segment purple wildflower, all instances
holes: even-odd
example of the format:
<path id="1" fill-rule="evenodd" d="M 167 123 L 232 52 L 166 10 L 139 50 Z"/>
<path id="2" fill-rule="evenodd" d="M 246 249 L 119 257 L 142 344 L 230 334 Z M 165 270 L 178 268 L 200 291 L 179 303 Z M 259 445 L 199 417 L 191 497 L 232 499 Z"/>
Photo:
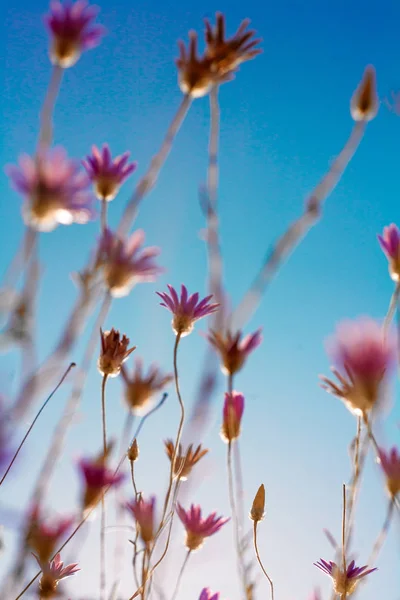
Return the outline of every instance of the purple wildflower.
<path id="1" fill-rule="evenodd" d="M 170 285 L 168 285 L 170 294 L 163 292 L 155 292 L 160 296 L 163 301 L 160 305 L 171 311 L 174 316 L 172 322 L 172 327 L 175 333 L 182 337 L 188 335 L 193 330 L 194 322 L 201 318 L 206 316 L 218 310 L 219 304 L 210 304 L 211 295 L 207 296 L 199 302 L 199 294 L 195 293 L 188 297 L 188 290 L 183 284 L 181 287 L 181 294 L 180 299 L 175 289 Z"/>
<path id="2" fill-rule="evenodd" d="M 155 264 L 154 258 L 160 254 L 160 249 L 156 247 L 149 247 L 140 249 L 145 239 L 145 234 L 142 229 L 135 231 L 128 240 L 122 240 L 107 228 L 102 235 L 100 242 L 100 252 L 102 260 L 104 278 L 112 296 L 117 297 L 122 297 L 127 295 L 136 283 L 145 282 L 152 282 L 163 270 Z"/>
<path id="3" fill-rule="evenodd" d="M 38 507 L 34 506 L 30 513 L 29 529 L 27 537 L 27 542 L 34 552 L 38 555 L 38 559 L 43 563 L 48 562 L 53 554 L 56 547 L 65 534 L 69 531 L 73 524 L 74 518 L 70 517 L 64 518 L 56 518 L 51 521 L 47 520 L 45 522 L 42 518 Z"/>
<path id="4" fill-rule="evenodd" d="M 41 562 L 39 558 L 34 554 L 34 556 L 38 563 L 40 568 L 43 572 L 42 576 L 39 582 L 39 587 L 40 597 L 44 599 L 47 598 L 52 598 L 56 595 L 56 592 L 59 581 L 75 574 L 80 570 L 77 563 L 70 564 L 65 567 L 63 561 L 61 561 L 61 556 L 58 552 L 52 561 L 45 563 Z"/>
<path id="5" fill-rule="evenodd" d="M 201 507 L 192 504 L 189 510 L 185 511 L 183 507 L 178 503 L 177 508 L 177 513 L 186 530 L 186 547 L 191 551 L 199 549 L 202 545 L 205 538 L 213 535 L 218 532 L 221 528 L 230 519 L 219 516 L 214 512 L 204 519 L 202 517 Z"/>
<path id="6" fill-rule="evenodd" d="M 146 375 L 143 371 L 143 363 L 141 359 L 137 358 L 133 372 L 129 374 L 125 366 L 122 364 L 121 374 L 125 384 L 125 399 L 130 410 L 137 414 L 142 412 L 147 406 L 155 394 L 159 392 L 172 381 L 173 377 L 171 374 L 164 375 L 159 369 L 156 364 L 152 364 L 149 368 Z"/>
<path id="7" fill-rule="evenodd" d="M 104 491 L 109 487 L 117 487 L 123 480 L 125 476 L 121 473 L 116 473 L 112 470 L 108 469 L 105 463 L 105 459 L 102 455 L 98 458 L 94 459 L 81 459 L 78 464 L 79 469 L 82 475 L 84 483 L 84 491 L 82 504 L 84 509 L 89 509 L 95 506 L 100 499 Z"/>
<path id="8" fill-rule="evenodd" d="M 219 600 L 219 593 L 217 593 L 213 594 L 209 588 L 204 588 L 201 592 L 199 599 L 200 600 Z"/>
<path id="9" fill-rule="evenodd" d="M 142 540 L 147 544 L 153 540 L 154 536 L 155 503 L 156 499 L 153 495 L 147 502 L 141 497 L 138 499 L 126 504 L 126 508 L 133 514 L 138 524 Z"/>
<path id="10" fill-rule="evenodd" d="M 137 166 L 136 162 L 128 164 L 130 153 L 127 152 L 122 155 L 112 159 L 109 146 L 105 143 L 101 151 L 96 146 L 92 146 L 92 155 L 88 156 L 82 163 L 94 185 L 96 194 L 99 199 L 109 201 L 115 198 L 122 184 L 135 170 Z"/>
<path id="11" fill-rule="evenodd" d="M 388 259 L 389 272 L 391 277 L 396 283 L 399 282 L 400 276 L 400 230 L 394 223 L 384 228 L 382 236 L 378 234 L 378 240 L 383 251 Z"/>
<path id="12" fill-rule="evenodd" d="M 321 377 L 324 389 L 342 399 L 350 410 L 357 415 L 365 415 L 381 401 L 387 378 L 395 362 L 396 352 L 395 340 L 390 336 L 384 337 L 380 324 L 367 317 L 356 321 L 348 321 L 341 323 L 338 327 L 336 337 L 330 345 L 330 352 L 334 362 L 338 368 L 332 368 L 333 372 L 339 380 L 339 385 L 325 377 Z"/>
<path id="13" fill-rule="evenodd" d="M 50 13 L 45 17 L 45 21 L 52 36 L 52 44 L 50 52 L 50 57 L 53 63 L 63 68 L 72 67 L 80 57 L 83 51 L 98 46 L 105 31 L 104 27 L 92 23 L 98 12 L 98 8 L 87 4 L 86 0 L 79 0 L 74 3 L 68 3 L 62 4 L 57 0 L 52 0 L 50 7 Z"/>
<path id="14" fill-rule="evenodd" d="M 332 561 L 326 561 L 321 558 L 319 562 L 314 563 L 315 566 L 331 577 L 333 584 L 334 591 L 340 595 L 349 595 L 353 593 L 360 580 L 377 569 L 375 568 L 369 570 L 367 566 L 357 567 L 354 560 L 347 566 L 346 571 L 342 570 Z"/>
<path id="15" fill-rule="evenodd" d="M 90 182 L 87 176 L 79 171 L 79 165 L 68 158 L 64 149 L 60 147 L 40 153 L 36 159 L 26 155 L 22 155 L 19 160 L 19 166 L 8 166 L 7 172 L 15 189 L 24 196 L 26 201 L 23 207 L 23 215 L 26 223 L 40 231 L 51 231 L 59 224 L 69 225 L 74 222 L 85 223 L 94 216 L 93 205 L 93 199 L 88 189 Z"/>
<path id="16" fill-rule="evenodd" d="M 248 335 L 241 339 L 242 334 L 239 330 L 234 336 L 228 331 L 225 335 L 215 331 L 211 330 L 207 337 L 212 346 L 217 350 L 220 355 L 222 363 L 222 372 L 227 375 L 232 375 L 242 369 L 249 354 L 259 346 L 262 340 L 261 329 L 259 329 L 252 334 Z"/>
<path id="17" fill-rule="evenodd" d="M 233 390 L 232 393 L 225 393 L 225 399 L 223 409 L 223 422 L 221 430 L 221 435 L 224 441 L 229 443 L 236 439 L 240 436 L 241 422 L 244 410 L 245 399 L 241 393 Z"/>
<path id="18" fill-rule="evenodd" d="M 380 465 L 386 477 L 386 483 L 389 494 L 393 498 L 397 496 L 400 492 L 400 454 L 396 447 L 393 447 L 390 451 L 386 452 L 380 448 L 379 455 Z"/>

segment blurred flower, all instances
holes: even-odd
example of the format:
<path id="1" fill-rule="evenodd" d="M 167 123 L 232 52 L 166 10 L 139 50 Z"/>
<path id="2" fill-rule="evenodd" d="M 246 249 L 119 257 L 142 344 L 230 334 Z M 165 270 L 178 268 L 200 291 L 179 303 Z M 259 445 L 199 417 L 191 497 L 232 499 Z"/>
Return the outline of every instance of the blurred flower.
<path id="1" fill-rule="evenodd" d="M 373 66 L 369 65 L 365 69 L 362 80 L 353 95 L 351 99 L 350 109 L 352 118 L 356 121 L 370 121 L 376 116 L 379 106 L 379 101 L 376 89 L 376 74 Z"/>
<path id="2" fill-rule="evenodd" d="M 121 374 L 125 384 L 125 399 L 128 406 L 133 412 L 141 412 L 147 405 L 156 393 L 160 392 L 163 388 L 173 380 L 173 376 L 169 374 L 163 375 L 155 364 L 151 365 L 146 375 L 143 372 L 143 362 L 139 357 L 135 362 L 135 366 L 132 374 L 128 374 L 126 369 L 123 365 L 121 369 Z"/>
<path id="3" fill-rule="evenodd" d="M 247 358 L 251 352 L 259 346 L 262 340 L 261 328 L 254 333 L 246 336 L 241 340 L 242 333 L 239 330 L 234 336 L 228 331 L 225 335 L 216 331 L 211 330 L 207 337 L 212 346 L 218 351 L 221 357 L 222 364 L 221 368 L 224 374 L 228 375 L 232 375 L 242 369 Z"/>
<path id="4" fill-rule="evenodd" d="M 106 460 L 102 454 L 97 459 L 81 459 L 78 464 L 79 469 L 83 478 L 84 486 L 84 490 L 82 500 L 82 506 L 84 510 L 91 509 L 97 504 L 108 487 L 117 487 L 124 479 L 124 474 L 119 473 L 115 474 L 113 470 L 107 468 L 106 464 Z"/>
<path id="5" fill-rule="evenodd" d="M 191 551 L 199 549 L 203 544 L 204 539 L 211 536 L 220 530 L 223 525 L 230 519 L 228 518 L 217 517 L 215 512 L 211 514 L 205 519 L 202 518 L 201 508 L 192 504 L 189 510 L 185 511 L 183 507 L 178 503 L 177 508 L 177 513 L 186 530 L 186 547 Z"/>
<path id="6" fill-rule="evenodd" d="M 130 154 L 128 151 L 122 155 L 112 159 L 109 146 L 105 143 L 101 151 L 95 146 L 92 146 L 92 155 L 87 156 L 86 160 L 82 161 L 83 165 L 94 184 L 97 197 L 101 200 L 111 201 L 116 196 L 122 183 L 134 172 L 137 166 L 135 162 L 127 164 Z"/>
<path id="7" fill-rule="evenodd" d="M 154 540 L 154 535 L 155 503 L 156 499 L 153 495 L 147 502 L 141 497 L 138 499 L 126 504 L 126 508 L 131 511 L 135 518 L 139 527 L 141 537 L 144 543 L 147 544 Z"/>
<path id="8" fill-rule="evenodd" d="M 133 441 L 132 443 L 129 447 L 127 452 L 127 456 L 130 461 L 135 463 L 139 456 L 139 448 L 136 437 Z"/>
<path id="9" fill-rule="evenodd" d="M 83 51 L 89 49 L 96 47 L 100 42 L 102 37 L 105 33 L 105 29 L 101 26 L 92 23 L 98 12 L 98 8 L 94 6 L 88 6 L 86 0 L 79 0 L 74 3 L 61 4 L 58 0 L 52 0 L 50 7 L 50 13 L 45 17 L 45 21 L 52 36 L 52 46 L 50 52 L 50 56 L 53 63 L 63 68 L 72 67 L 80 57 Z"/>
<path id="10" fill-rule="evenodd" d="M 341 570 L 334 562 L 321 559 L 321 560 L 313 564 L 332 578 L 334 592 L 339 595 L 351 595 L 355 590 L 360 580 L 377 569 L 375 568 L 367 570 L 367 566 L 359 567 L 355 566 L 355 561 L 353 560 L 347 567 L 346 571 Z"/>
<path id="11" fill-rule="evenodd" d="M 128 337 L 124 335 L 120 335 L 119 331 L 118 331 L 113 328 L 109 331 L 103 332 L 100 328 L 101 342 L 101 352 L 98 361 L 98 368 L 101 374 L 116 378 L 120 372 L 122 364 L 136 348 L 136 346 L 129 349 L 128 348 L 130 341 Z"/>
<path id="12" fill-rule="evenodd" d="M 109 289 L 112 296 L 117 297 L 127 296 L 135 284 L 142 282 L 152 282 L 163 270 L 154 263 L 154 258 L 159 255 L 160 249 L 156 247 L 149 247 L 141 249 L 145 239 L 145 235 L 142 229 L 134 232 L 128 240 L 123 240 L 118 237 L 107 228 L 102 235 L 100 242 L 100 253 L 102 261 L 104 279 Z"/>
<path id="13" fill-rule="evenodd" d="M 50 522 L 44 522 L 41 517 L 39 511 L 39 507 L 35 506 L 31 511 L 27 537 L 27 543 L 37 556 L 39 561 L 43 563 L 47 563 L 53 555 L 56 548 L 59 544 L 61 539 L 71 529 L 74 519 L 70 517 L 66 518 L 57 518 Z"/>
<path id="14" fill-rule="evenodd" d="M 215 77 L 211 69 L 211 61 L 206 57 L 198 58 L 197 47 L 198 38 L 196 32 L 190 30 L 189 35 L 189 43 L 187 51 L 183 41 L 179 39 L 178 44 L 180 53 L 179 58 L 175 60 L 178 70 L 178 81 L 180 89 L 184 94 L 188 94 L 193 98 L 198 98 L 206 95 L 210 90 L 215 81 Z"/>
<path id="15" fill-rule="evenodd" d="M 241 421 L 244 410 L 244 396 L 238 392 L 234 391 L 231 393 L 225 393 L 225 400 L 223 410 L 223 422 L 221 430 L 221 436 L 223 440 L 229 443 L 236 439 L 240 436 L 241 426 Z"/>
<path id="16" fill-rule="evenodd" d="M 202 449 L 200 444 L 193 452 L 193 444 L 189 445 L 185 453 L 183 452 L 182 445 L 179 443 L 178 452 L 175 459 L 174 475 L 182 481 L 186 480 L 195 464 L 199 462 L 204 455 L 208 453 L 208 449 Z M 169 439 L 164 442 L 167 454 L 171 462 L 174 452 L 174 442 Z"/>
<path id="17" fill-rule="evenodd" d="M 331 344 L 330 353 L 338 369 L 332 367 L 332 371 L 339 380 L 338 384 L 325 377 L 321 377 L 323 383 L 322 387 L 332 394 L 342 399 L 351 412 L 357 415 L 364 416 L 372 409 L 378 406 L 382 398 L 387 378 L 391 369 L 395 363 L 396 351 L 395 341 L 391 336 L 385 337 L 379 324 L 371 319 L 365 318 L 355 321 L 346 321 L 338 325 L 336 337 Z"/>
<path id="18" fill-rule="evenodd" d="M 400 276 L 400 232 L 398 228 L 394 223 L 383 229 L 383 235 L 378 235 L 378 239 L 382 249 L 388 259 L 389 265 L 389 272 L 391 277 L 396 283 L 399 282 Z"/>
<path id="19" fill-rule="evenodd" d="M 90 182 L 86 175 L 80 172 L 78 164 L 68 159 L 64 149 L 59 147 L 52 150 L 42 152 L 36 159 L 24 154 L 19 158 L 19 166 L 9 166 L 6 170 L 15 189 L 23 195 L 26 201 L 23 207 L 23 216 L 26 224 L 40 231 L 51 231 L 59 224 L 69 225 L 74 222 L 85 223 L 93 217 L 92 197 L 88 190 Z"/>
<path id="20" fill-rule="evenodd" d="M 225 29 L 226 27 L 224 14 L 216 13 L 216 25 L 214 29 L 206 18 L 205 20 L 206 30 L 206 46 L 205 57 L 211 61 L 211 71 L 216 74 L 218 79 L 233 75 L 242 63 L 252 59 L 263 51 L 254 47 L 261 42 L 261 39 L 252 39 L 255 34 L 255 30 L 245 31 L 251 21 L 248 19 L 243 20 L 235 34 L 231 38 L 225 39 Z"/>
<path id="21" fill-rule="evenodd" d="M 165 292 L 155 292 L 160 296 L 163 301 L 160 305 L 171 311 L 173 315 L 172 326 L 174 333 L 183 337 L 191 333 L 194 326 L 194 322 L 218 310 L 219 304 L 209 304 L 212 295 L 207 296 L 199 302 L 199 294 L 195 293 L 188 297 L 188 290 L 183 284 L 181 287 L 181 293 L 180 300 L 175 289 L 170 285 L 168 285 L 170 295 Z"/>
<path id="22" fill-rule="evenodd" d="M 201 592 L 199 599 L 200 600 L 219 600 L 219 593 L 217 593 L 213 594 L 209 588 L 204 588 Z"/>
<path id="23" fill-rule="evenodd" d="M 263 484 L 261 484 L 254 498 L 250 514 L 250 518 L 255 522 L 259 522 L 264 518 L 265 512 L 265 488 Z"/>
<path id="24" fill-rule="evenodd" d="M 58 582 L 77 573 L 80 569 L 78 568 L 78 563 L 74 563 L 64 567 L 64 563 L 62 562 L 60 553 L 57 553 L 53 560 L 49 563 L 43 564 L 36 555 L 34 555 L 38 563 L 40 568 L 43 572 L 41 579 L 39 581 L 39 586 L 40 598 L 44 600 L 45 599 L 53 598 L 56 594 Z"/>
<path id="25" fill-rule="evenodd" d="M 395 446 L 388 453 L 381 449 L 379 450 L 379 461 L 386 478 L 387 490 L 392 498 L 396 497 L 400 492 L 400 454 Z"/>

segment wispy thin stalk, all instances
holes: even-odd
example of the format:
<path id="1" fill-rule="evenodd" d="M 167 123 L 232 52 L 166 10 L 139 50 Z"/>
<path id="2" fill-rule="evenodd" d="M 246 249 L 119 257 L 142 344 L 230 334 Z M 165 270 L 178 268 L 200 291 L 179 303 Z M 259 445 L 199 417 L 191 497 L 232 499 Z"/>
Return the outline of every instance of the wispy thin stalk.
<path id="1" fill-rule="evenodd" d="M 106 517 L 105 498 L 103 494 L 101 501 L 101 513 L 100 536 L 100 596 L 101 600 L 105 600 L 106 594 L 106 554 L 105 539 Z M 101 393 L 101 403 L 102 425 L 103 449 L 103 454 L 106 458 L 107 450 L 107 440 L 106 417 L 106 408 L 105 397 L 106 385 L 108 377 L 105 373 L 102 378 Z"/>
<path id="2" fill-rule="evenodd" d="M 396 285 L 391 297 L 389 307 L 383 325 L 383 334 L 385 338 L 387 337 L 389 330 L 391 324 L 395 314 L 399 299 L 400 291 L 400 281 Z"/>
<path id="3" fill-rule="evenodd" d="M 2 485 L 13 465 L 20 451 L 38 419 L 45 408 L 51 399 L 55 394 L 62 384 L 73 367 L 77 366 L 75 363 L 71 363 L 63 375 L 61 379 L 55 388 L 47 398 L 40 408 L 31 424 L 21 442 L 17 449 L 0 482 L 0 486 Z"/>
<path id="4" fill-rule="evenodd" d="M 393 512 L 395 505 L 394 499 L 390 499 L 389 502 L 386 516 L 381 530 L 375 542 L 370 556 L 367 562 L 368 565 L 372 565 L 375 564 L 377 558 L 383 546 L 388 534 L 393 515 Z"/>
<path id="5" fill-rule="evenodd" d="M 268 285 L 282 263 L 306 235 L 311 228 L 319 219 L 323 203 L 336 186 L 357 149 L 363 137 L 365 130 L 365 122 L 359 120 L 354 126 L 347 142 L 327 173 L 318 184 L 307 201 L 302 215 L 292 223 L 268 253 L 264 263 L 251 286 L 234 313 L 232 319 L 232 330 L 242 329 L 255 312 Z"/>
<path id="6" fill-rule="evenodd" d="M 64 69 L 58 65 L 54 65 L 52 69 L 51 77 L 40 115 L 40 129 L 38 145 L 38 150 L 45 150 L 51 145 L 53 136 L 53 115 L 56 102 L 62 80 Z"/>
<path id="7" fill-rule="evenodd" d="M 253 528 L 253 535 L 254 547 L 257 560 L 260 566 L 263 573 L 267 579 L 269 583 L 271 592 L 271 600 L 274 600 L 274 585 L 272 580 L 268 574 L 262 562 L 259 552 L 257 538 L 257 531 L 258 521 L 254 521 Z"/>
<path id="8" fill-rule="evenodd" d="M 101 200 L 101 212 L 100 219 L 101 231 L 103 234 L 107 227 L 107 202 L 105 199 Z"/>
<path id="9" fill-rule="evenodd" d="M 191 554 L 191 550 L 188 550 L 179 573 L 176 584 L 174 592 L 172 596 L 172 600 L 176 600 L 179 589 L 185 569 L 186 567 Z"/>
<path id="10" fill-rule="evenodd" d="M 228 483 L 228 487 L 229 499 L 232 517 L 234 540 L 236 550 L 239 572 L 243 588 L 244 594 L 246 594 L 246 588 L 247 588 L 245 576 L 245 568 L 243 562 L 242 550 L 241 547 L 240 532 L 237 509 L 235 497 L 232 462 L 232 442 L 230 440 L 227 447 L 227 461 Z"/>
<path id="11" fill-rule="evenodd" d="M 117 234 L 122 237 L 126 236 L 136 216 L 139 205 L 142 200 L 145 196 L 154 186 L 157 180 L 160 171 L 172 148 L 173 142 L 186 116 L 191 104 L 191 99 L 190 95 L 184 95 L 176 113 L 168 129 L 165 137 L 157 154 L 153 157 L 149 166 L 146 172 L 139 182 L 134 191 L 132 196 L 127 205 L 117 230 Z"/>
<path id="12" fill-rule="evenodd" d="M 346 561 L 346 486 L 347 485 L 343 484 L 343 491 L 342 495 L 343 499 L 342 520 L 342 558 L 343 572 L 345 573 L 347 572 Z"/>

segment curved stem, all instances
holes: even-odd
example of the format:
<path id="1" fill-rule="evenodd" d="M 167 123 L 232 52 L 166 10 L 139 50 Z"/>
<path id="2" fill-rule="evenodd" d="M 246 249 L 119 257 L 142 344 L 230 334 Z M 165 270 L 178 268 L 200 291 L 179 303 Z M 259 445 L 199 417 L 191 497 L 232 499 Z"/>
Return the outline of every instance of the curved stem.
<path id="1" fill-rule="evenodd" d="M 135 495 L 135 499 L 137 500 L 138 493 L 134 475 L 134 461 L 130 461 L 131 465 L 131 479 Z"/>
<path id="2" fill-rule="evenodd" d="M 347 530 L 346 547 L 347 549 L 351 539 L 354 519 L 354 509 L 358 490 L 358 486 L 365 461 L 368 437 L 365 438 L 361 449 L 361 431 L 362 419 L 359 415 L 357 419 L 357 431 L 355 439 L 354 462 L 354 469 L 352 477 L 349 484 L 351 492 L 347 514 Z"/>
<path id="3" fill-rule="evenodd" d="M 397 307 L 400 293 L 400 281 L 396 285 L 391 298 L 388 310 L 383 325 L 383 332 L 384 338 L 386 338 Z"/>
<path id="4" fill-rule="evenodd" d="M 48 397 L 42 405 L 31 424 L 22 440 L 15 453 L 9 465 L 0 482 L 0 486 L 2 485 L 13 465 L 18 455 L 30 433 L 39 417 L 51 399 L 60 387 L 71 370 L 77 364 L 72 362 L 67 369 L 63 375 L 61 379 L 55 388 Z"/>
<path id="5" fill-rule="evenodd" d="M 261 560 L 258 548 L 257 537 L 257 528 L 258 522 L 254 520 L 253 534 L 254 546 L 256 557 L 260 566 L 262 571 L 267 579 L 269 583 L 271 591 L 271 600 L 274 600 L 274 587 L 272 579 L 270 577 L 265 569 L 265 568 Z"/>
<path id="6" fill-rule="evenodd" d="M 184 560 L 180 571 L 178 577 L 174 593 L 173 592 L 172 600 L 176 600 L 177 595 L 178 593 L 182 578 L 190 556 L 191 554 L 191 550 L 189 549 L 186 555 Z"/>
<path id="7" fill-rule="evenodd" d="M 101 600 L 105 600 L 106 590 L 106 560 L 105 537 L 106 519 L 105 498 L 103 494 L 101 501 L 101 513 L 100 536 L 100 596 Z M 106 373 L 102 378 L 101 395 L 102 423 L 103 445 L 103 452 L 104 458 L 106 458 L 107 450 L 106 412 L 105 399 L 105 390 L 108 377 Z"/>
<path id="8" fill-rule="evenodd" d="M 192 99 L 187 93 L 183 97 L 180 105 L 168 129 L 159 151 L 153 158 L 146 172 L 137 185 L 132 196 L 127 205 L 117 230 L 117 235 L 123 237 L 127 234 L 136 215 L 139 204 L 146 194 L 152 189 L 156 182 L 160 171 L 172 148 L 175 137 L 179 130 L 190 107 Z"/>
<path id="9" fill-rule="evenodd" d="M 51 77 L 47 91 L 40 116 L 40 131 L 38 145 L 38 150 L 46 150 L 51 145 L 53 134 L 53 114 L 62 79 L 64 71 L 62 67 L 55 65 L 53 67 Z"/>

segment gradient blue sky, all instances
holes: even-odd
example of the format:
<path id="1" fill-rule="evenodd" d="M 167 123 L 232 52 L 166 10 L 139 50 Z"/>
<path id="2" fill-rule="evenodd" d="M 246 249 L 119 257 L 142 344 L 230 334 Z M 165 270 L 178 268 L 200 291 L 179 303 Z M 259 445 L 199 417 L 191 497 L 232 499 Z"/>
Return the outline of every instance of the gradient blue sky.
<path id="1" fill-rule="evenodd" d="M 263 38 L 264 54 L 242 68 L 235 81 L 222 88 L 220 216 L 226 284 L 234 304 L 241 299 L 270 244 L 301 211 L 304 201 L 352 130 L 348 101 L 367 63 L 376 65 L 381 99 L 400 86 L 398 32 L 400 12 L 399 2 L 324 1 L 238 2 L 176 2 L 169 9 L 163 1 L 102 1 L 99 21 L 110 31 L 100 48 L 89 52 L 65 76 L 56 110 L 55 141 L 80 158 L 95 144 L 109 142 L 115 154 L 130 149 L 142 173 L 156 149 L 180 99 L 175 70 L 176 41 L 220 9 L 227 14 L 229 33 L 247 16 Z M 329 370 L 323 343 L 340 319 L 365 314 L 383 318 L 393 287 L 375 237 L 383 226 L 399 218 L 399 120 L 382 105 L 378 118 L 369 126 L 364 142 L 326 207 L 323 219 L 282 269 L 248 328 L 263 327 L 264 341 L 236 382 L 247 398 L 242 444 L 247 507 L 261 481 L 267 488 L 267 518 L 260 528 L 260 549 L 275 583 L 278 600 L 305 600 L 315 584 L 329 597 L 329 581 L 311 565 L 320 556 L 331 559 L 331 551 L 321 529 L 328 528 L 339 538 L 342 484 L 349 476 L 348 446 L 356 429 L 354 420 L 341 404 L 318 388 L 317 374 Z M 205 181 L 209 114 L 207 99 L 195 101 L 158 184 L 142 206 L 137 224 L 145 229 L 148 243 L 162 246 L 161 263 L 168 271 L 156 284 L 139 286 L 128 298 L 116 301 L 105 326 L 119 328 L 128 334 L 147 363 L 154 360 L 171 370 L 173 337 L 168 314 L 159 306 L 154 290 L 185 282 L 190 290 L 206 290 L 206 252 L 199 234 L 204 224 L 198 201 L 198 186 Z M 0 164 L 14 162 L 21 151 L 33 152 L 37 135 L 39 111 L 50 73 L 46 34 L 41 21 L 48 2 L 23 0 L 5 10 L 3 81 Z M 45 356 L 54 344 L 76 292 L 67 274 L 83 266 L 96 236 L 98 223 L 56 229 L 39 240 L 44 269 L 40 292 L 38 339 L 40 356 Z M 96 452 L 101 443 L 99 377 L 94 367 L 48 501 L 55 510 L 72 511 L 77 502 L 78 486 L 73 460 L 85 452 Z M 190 564 L 178 598 L 196 600 L 204 584 L 220 591 L 224 600 L 240 599 L 229 528 L 208 542 Z M 13 474 L 2 489 L 1 506 L 22 510 L 68 391 L 68 385 L 56 397 L 32 435 Z M 167 404 L 151 421 L 140 443 L 142 453 L 137 469 L 139 487 L 147 494 L 162 491 L 168 468 L 160 440 L 175 433 L 178 416 L 177 401 L 172 391 Z M 205 479 L 184 498 L 225 514 L 228 510 L 225 469 L 225 447 L 218 438 L 222 397 L 217 396 L 213 418 L 204 441 L 213 450 L 197 473 Z M 360 503 L 354 549 L 362 564 L 384 519 L 386 501 L 377 467 L 371 463 L 368 467 Z M 399 527 L 397 522 L 378 561 L 379 570 L 359 592 L 360 600 L 400 600 Z M 1 265 L 5 270 L 21 239 L 20 199 L 0 174 Z M 98 598 L 98 525 L 94 523 L 85 548 L 80 552 L 81 574 L 69 582 L 72 598 Z M 182 344 L 180 359 L 183 395 L 189 408 L 193 403 L 205 341 L 197 334 L 206 327 L 204 322 Z M 108 389 L 109 430 L 117 436 L 124 418 L 119 381 L 110 381 Z M 162 573 L 169 598 L 183 555 L 181 526 L 177 526 L 169 563 Z M 399 442 L 399 403 L 376 432 L 382 443 Z M 11 396 L 17 375 L 17 355 L 2 357 L 2 392 Z M 111 207 L 111 224 L 116 224 L 134 182 L 132 177 Z M 134 591 L 127 547 L 122 580 L 123 599 Z M 14 529 L 4 524 L 8 556 L 14 548 Z M 267 582 L 260 578 L 259 598 L 268 593 Z M 109 532 L 110 567 L 116 532 Z M 72 358 L 79 360 L 87 334 Z"/>

